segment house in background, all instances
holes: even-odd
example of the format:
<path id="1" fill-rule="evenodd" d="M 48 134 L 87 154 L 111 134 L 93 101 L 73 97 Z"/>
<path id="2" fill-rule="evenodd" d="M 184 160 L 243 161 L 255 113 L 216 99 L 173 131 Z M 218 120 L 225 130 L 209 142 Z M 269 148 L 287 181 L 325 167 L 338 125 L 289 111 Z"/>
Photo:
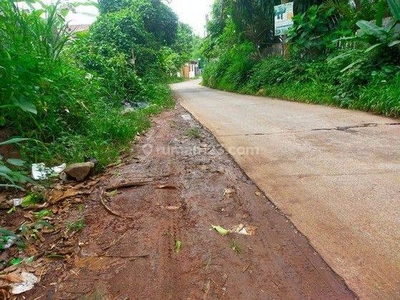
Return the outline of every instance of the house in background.
<path id="1" fill-rule="evenodd" d="M 68 24 L 68 29 L 70 33 L 75 33 L 89 30 L 90 24 L 84 24 L 74 25 Z"/>
<path id="2" fill-rule="evenodd" d="M 182 67 L 182 71 L 183 77 L 190 79 L 194 78 L 199 75 L 201 74 L 201 70 L 199 66 L 199 61 L 197 60 L 190 60 L 189 62 L 185 64 L 186 65 Z"/>

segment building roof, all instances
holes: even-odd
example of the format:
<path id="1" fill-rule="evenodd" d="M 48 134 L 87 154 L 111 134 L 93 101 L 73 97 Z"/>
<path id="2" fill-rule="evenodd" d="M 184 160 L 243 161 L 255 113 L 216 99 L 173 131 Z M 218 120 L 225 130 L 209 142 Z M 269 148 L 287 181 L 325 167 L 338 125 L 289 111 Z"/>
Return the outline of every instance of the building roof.
<path id="1" fill-rule="evenodd" d="M 87 31 L 89 29 L 90 25 L 91 24 L 82 24 L 78 25 L 68 25 L 68 30 L 69 28 L 70 32 L 76 32 Z"/>

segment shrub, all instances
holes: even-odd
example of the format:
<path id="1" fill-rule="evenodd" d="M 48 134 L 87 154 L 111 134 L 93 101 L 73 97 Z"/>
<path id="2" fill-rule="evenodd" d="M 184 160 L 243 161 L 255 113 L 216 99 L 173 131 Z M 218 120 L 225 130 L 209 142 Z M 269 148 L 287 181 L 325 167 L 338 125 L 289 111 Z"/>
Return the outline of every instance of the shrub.
<path id="1" fill-rule="evenodd" d="M 250 72 L 256 61 L 254 57 L 255 49 L 252 43 L 244 43 L 237 46 L 223 54 L 218 61 L 208 65 L 205 69 L 203 77 L 204 84 L 214 87 L 217 87 L 225 90 L 236 91 L 246 82 L 250 74 Z"/>

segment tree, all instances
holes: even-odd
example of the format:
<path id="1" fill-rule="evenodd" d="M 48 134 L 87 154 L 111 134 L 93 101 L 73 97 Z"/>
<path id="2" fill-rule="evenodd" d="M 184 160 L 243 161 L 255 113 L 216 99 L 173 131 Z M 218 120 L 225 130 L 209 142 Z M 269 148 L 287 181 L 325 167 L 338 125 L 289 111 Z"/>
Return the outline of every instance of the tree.
<path id="1" fill-rule="evenodd" d="M 127 60 L 133 64 L 139 75 L 143 76 L 150 72 L 156 71 L 160 66 L 161 55 L 160 50 L 164 47 L 168 47 L 174 44 L 177 37 L 178 19 L 174 12 L 166 5 L 158 0 L 125 0 L 117 2 L 109 0 L 102 0 L 100 6 L 100 11 L 103 12 L 91 28 L 91 39 L 96 46 L 98 52 L 104 56 L 109 57 L 113 56 L 115 52 L 120 52 L 124 54 Z"/>
<path id="2" fill-rule="evenodd" d="M 178 19 L 175 13 L 169 7 L 159 0 L 99 0 L 99 8 L 101 15 L 120 12 L 122 11 L 129 11 L 130 16 L 142 22 L 145 30 L 153 34 L 157 42 L 161 45 L 170 45 L 175 41 L 178 24 Z M 128 16 L 128 12 L 124 13 Z"/>

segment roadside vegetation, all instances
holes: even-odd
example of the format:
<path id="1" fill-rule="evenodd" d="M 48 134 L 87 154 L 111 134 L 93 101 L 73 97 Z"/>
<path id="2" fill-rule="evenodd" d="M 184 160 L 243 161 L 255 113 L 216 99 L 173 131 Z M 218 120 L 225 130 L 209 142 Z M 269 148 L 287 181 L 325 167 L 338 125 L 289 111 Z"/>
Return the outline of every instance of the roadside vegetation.
<path id="1" fill-rule="evenodd" d="M 214 3 L 211 20 L 207 23 L 208 35 L 203 44 L 203 52 L 208 61 L 203 78 L 203 84 L 214 88 L 243 93 L 269 96 L 304 102 L 324 104 L 367 111 L 388 116 L 400 117 L 400 4 L 397 0 L 351 1 L 344 0 L 304 1 L 294 1 L 295 8 L 294 25 L 286 38 L 286 56 L 279 53 L 282 48 L 282 38 L 273 35 L 274 5 L 281 4 L 281 1 L 270 2 L 262 0 L 240 1 L 224 1 L 218 0 Z"/>
<path id="2" fill-rule="evenodd" d="M 100 0 L 98 4 L 100 15 L 95 23 L 85 32 L 72 32 L 65 21 L 65 16 L 79 3 L 59 2 L 53 5 L 47 5 L 40 1 L 31 0 L 26 2 L 30 9 L 24 10 L 12 0 L 0 1 L 0 185 L 2 192 L 0 199 L 0 299 L 13 299 L 11 285 L 20 281 L 27 291 L 34 286 L 26 283 L 20 272 L 27 266 L 31 269 L 35 266 L 41 269 L 51 268 L 52 259 L 64 260 L 73 253 L 71 245 L 78 245 L 78 234 L 86 228 L 86 204 L 81 197 L 91 195 L 83 186 L 97 184 L 97 180 L 89 180 L 78 184 L 63 177 L 51 178 L 49 169 L 40 163 L 50 166 L 88 161 L 96 164 L 95 173 L 111 163 L 117 162 L 121 154 L 130 147 L 136 136 L 150 127 L 150 115 L 158 113 L 165 108 L 172 107 L 174 103 L 167 83 L 176 80 L 177 73 L 183 64 L 189 60 L 195 43 L 199 42 L 188 25 L 180 23 L 174 12 L 160 0 L 128 0 L 124 1 Z M 38 184 L 30 178 L 30 168 L 33 163 L 50 178 Z M 109 209 L 104 201 L 100 200 L 105 209 Z"/>
<path id="3" fill-rule="evenodd" d="M 100 16 L 87 32 L 72 33 L 63 19 L 75 4 L 65 4 L 46 5 L 39 1 L 27 1 L 30 11 L 18 8 L 13 0 L 0 1 L 0 130 L 7 133 L 9 139 L 3 143 L 15 145 L 24 160 L 18 160 L 0 157 L 0 182 L 10 186 L 29 180 L 11 168 L 16 166 L 26 170 L 31 162 L 43 162 L 50 164 L 81 162 L 86 157 L 96 158 L 102 167 L 116 159 L 121 151 L 127 147 L 137 134 L 142 132 L 150 126 L 149 116 L 173 104 L 167 82 L 173 78 L 184 62 L 188 60 L 193 46 L 193 35 L 190 27 L 179 22 L 177 16 L 169 7 L 159 0 L 138 0 L 120 1 L 100 0 L 98 4 Z"/>

